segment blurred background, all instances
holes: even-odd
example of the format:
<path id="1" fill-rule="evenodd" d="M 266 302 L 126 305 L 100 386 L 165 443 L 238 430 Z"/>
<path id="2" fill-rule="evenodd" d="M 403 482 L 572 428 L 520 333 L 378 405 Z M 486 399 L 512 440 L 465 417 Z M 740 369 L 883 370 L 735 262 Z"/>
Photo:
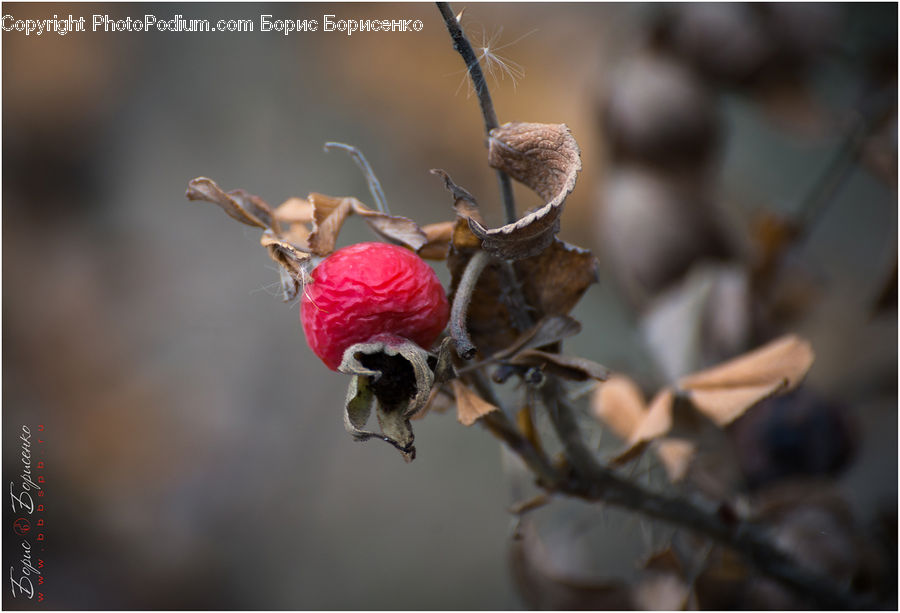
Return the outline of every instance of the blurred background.
<path id="1" fill-rule="evenodd" d="M 258 244 L 258 232 L 183 196 L 190 178 L 209 176 L 225 189 L 243 188 L 273 204 L 314 191 L 371 202 L 364 179 L 347 156 L 321 150 L 332 139 L 361 147 L 382 183 L 393 212 L 425 224 L 452 218 L 451 200 L 429 169 L 442 168 L 478 198 L 489 222 L 500 223 L 495 177 L 486 164 L 481 116 L 438 12 L 432 4 L 4 4 L 4 13 L 23 19 L 106 14 L 113 18 L 252 19 L 253 33 L 142 32 L 3 35 L 3 479 L 16 475 L 20 425 L 46 426 L 46 605 L 58 609 L 512 609 L 549 604 L 520 593 L 508 564 L 512 495 L 499 448 L 484 429 L 461 427 L 448 412 L 415 423 L 418 458 L 407 466 L 388 445 L 354 443 L 343 429 L 341 410 L 348 379 L 325 368 L 305 345 L 296 305 L 281 302 L 276 268 Z M 584 169 L 563 215 L 561 238 L 596 251 L 602 276 L 575 311 L 585 330 L 566 348 L 634 376 L 648 389 L 792 329 L 811 338 L 818 359 L 808 379 L 816 394 L 845 408 L 809 444 L 838 450 L 808 472 L 833 476 L 861 526 L 884 525 L 896 554 L 897 442 L 897 240 L 896 5 L 798 5 L 454 4 L 475 47 L 496 64 L 490 83 L 499 120 L 567 123 L 581 146 Z M 652 333 L 659 298 L 691 275 L 706 256 L 744 268 L 743 287 L 762 299 L 691 360 L 665 353 L 681 340 Z M 422 31 L 394 33 L 258 32 L 262 14 L 278 19 L 421 19 Z M 776 460 L 746 469 L 746 481 L 758 484 L 781 476 Z M 364 225 L 350 220 L 339 244 L 370 239 Z M 747 435 L 753 459 L 769 439 Z M 521 209 L 538 204 L 535 195 L 518 190 Z M 3 592 L 5 608 L 34 607 Z M 9 560 L 17 540 L 4 531 L 4 557 Z M 631 567 L 634 561 L 611 555 L 605 566 Z"/>

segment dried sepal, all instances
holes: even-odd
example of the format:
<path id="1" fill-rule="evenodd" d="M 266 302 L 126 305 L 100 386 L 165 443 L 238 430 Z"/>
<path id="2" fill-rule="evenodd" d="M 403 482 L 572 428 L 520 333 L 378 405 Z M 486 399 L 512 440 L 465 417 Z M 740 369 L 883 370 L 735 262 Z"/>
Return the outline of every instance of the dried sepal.
<path id="1" fill-rule="evenodd" d="M 768 397 L 794 389 L 807 373 L 814 360 L 814 353 L 809 342 L 795 335 L 786 335 L 762 347 L 720 365 L 680 379 L 678 385 L 688 396 L 696 408 L 719 426 L 723 427 L 733 421 L 751 407 Z"/>
<path id="2" fill-rule="evenodd" d="M 271 259 L 278 264 L 283 297 L 285 301 L 291 301 L 300 293 L 312 263 L 310 254 L 307 249 L 307 238 L 309 233 L 303 221 L 311 218 L 312 209 L 308 202 L 297 198 L 290 199 L 274 210 L 264 200 L 241 189 L 225 192 L 211 179 L 201 177 L 190 180 L 186 195 L 188 199 L 211 202 L 218 205 L 231 217 L 245 224 L 262 229 L 261 245 L 265 247 Z"/>
<path id="3" fill-rule="evenodd" d="M 415 459 L 414 437 L 410 421 L 413 416 L 424 408 L 429 399 L 435 377 L 428 365 L 429 353 L 411 341 L 390 335 L 379 335 L 366 342 L 353 345 L 346 350 L 338 370 L 343 373 L 353 375 L 345 404 L 344 421 L 347 431 L 357 440 L 379 438 L 399 449 L 406 462 Z M 373 401 L 381 432 L 377 432 L 364 429 L 369 418 Z"/>
<path id="4" fill-rule="evenodd" d="M 312 261 L 310 253 L 296 246 L 293 242 L 275 234 L 270 228 L 263 232 L 260 241 L 261 245 L 265 247 L 273 261 L 280 265 L 279 270 L 284 300 L 289 301 L 294 299 L 300 292 L 308 276 Z"/>
<path id="5" fill-rule="evenodd" d="M 339 232 L 347 218 L 352 214 L 360 215 L 376 233 L 388 240 L 405 246 L 415 251 L 427 243 L 428 239 L 420 227 L 412 220 L 404 217 L 388 215 L 371 209 L 355 198 L 349 197 L 334 197 L 316 193 L 308 195 L 308 201 L 313 205 L 313 229 L 308 239 L 310 250 L 317 255 L 328 255 L 334 250 Z"/>
<path id="6" fill-rule="evenodd" d="M 465 426 L 471 426 L 480 418 L 489 413 L 499 409 L 496 406 L 484 400 L 458 379 L 454 379 L 451 383 L 456 397 L 458 416 L 458 421 Z"/>
<path id="7" fill-rule="evenodd" d="M 204 177 L 198 177 L 190 181 L 185 195 L 189 200 L 211 202 L 221 207 L 228 215 L 244 224 L 265 229 L 272 229 L 278 233 L 279 226 L 271 207 L 260 198 L 240 189 L 225 192 L 211 179 Z"/>
<path id="8" fill-rule="evenodd" d="M 478 220 L 470 218 L 468 222 L 472 231 L 481 241 L 484 249 L 494 255 L 506 259 L 517 259 L 535 256 L 548 247 L 559 230 L 559 218 L 566 198 L 574 187 L 577 174 L 581 169 L 580 151 L 566 124 L 549 124 L 512 122 L 490 131 L 488 158 L 490 165 L 529 187 L 547 203 L 517 221 L 494 229 L 488 229 Z"/>

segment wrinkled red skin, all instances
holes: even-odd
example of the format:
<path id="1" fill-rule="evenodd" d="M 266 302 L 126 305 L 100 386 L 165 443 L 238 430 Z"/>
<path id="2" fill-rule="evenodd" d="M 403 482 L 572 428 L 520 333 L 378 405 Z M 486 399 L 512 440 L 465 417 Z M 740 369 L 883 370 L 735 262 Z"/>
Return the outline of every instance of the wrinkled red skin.
<path id="1" fill-rule="evenodd" d="M 379 334 L 391 334 L 406 338 L 425 348 L 429 348 L 445 327 L 449 318 L 449 307 L 445 292 L 432 268 L 411 250 L 384 243 L 361 243 L 337 250 L 320 263 L 311 273 L 312 281 L 306 286 L 301 303 L 300 316 L 309 346 L 331 370 L 337 370 L 346 348 L 354 344 L 364 342 Z"/>

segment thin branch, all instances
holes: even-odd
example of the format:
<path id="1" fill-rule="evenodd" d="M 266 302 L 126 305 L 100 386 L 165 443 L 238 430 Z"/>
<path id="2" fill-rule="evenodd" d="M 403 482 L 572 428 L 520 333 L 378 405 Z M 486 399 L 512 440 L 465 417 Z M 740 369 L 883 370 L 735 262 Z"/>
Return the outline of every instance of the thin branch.
<path id="1" fill-rule="evenodd" d="M 483 251 L 478 251 L 468 262 L 456 291 L 451 309 L 450 322 L 450 335 L 454 341 L 457 354 L 462 358 L 468 360 L 474 356 L 476 349 L 468 333 L 466 321 L 469 305 L 477 282 L 490 257 Z"/>
<path id="2" fill-rule="evenodd" d="M 838 585 L 828 577 L 808 571 L 775 546 L 761 527 L 744 521 L 729 522 L 719 516 L 714 508 L 707 508 L 682 498 L 676 498 L 648 490 L 619 476 L 599 463 L 593 452 L 584 442 L 572 408 L 562 394 L 561 386 L 553 375 L 548 374 L 541 393 L 553 426 L 562 442 L 571 471 L 562 475 L 515 427 L 501 410 L 485 415 L 480 421 L 523 459 L 546 489 L 624 508 L 697 532 L 738 551 L 757 570 L 803 595 L 824 608 L 842 608 L 853 609 L 872 608 L 875 604 Z M 461 29 L 448 3 L 438 2 L 438 6 L 456 50 L 463 58 L 479 100 L 487 134 L 498 125 L 491 98 L 475 53 Z M 472 270 L 475 278 L 460 301 L 461 282 L 454 305 L 457 334 L 454 338 L 469 339 L 465 327 L 465 315 L 474 285 L 486 261 L 469 263 L 463 279 Z M 508 224 L 517 220 L 510 179 L 507 174 L 497 171 Z M 481 369 L 476 369 L 467 375 L 484 398 L 499 406 L 497 397 Z M 515 319 L 523 323 L 531 321 L 531 314 L 522 294 L 511 290 L 510 309 Z M 512 275 L 505 275 L 504 284 L 514 291 L 517 286 L 514 271 Z M 820 198 L 827 201 L 839 186 L 825 188 Z M 839 168 L 847 162 L 839 160 Z"/>
<path id="3" fill-rule="evenodd" d="M 712 508 L 704 508 L 694 502 L 653 492 L 621 478 L 598 462 L 594 454 L 584 443 L 572 409 L 561 395 L 556 381 L 548 380 L 541 392 L 554 427 L 565 448 L 566 454 L 576 472 L 575 477 L 560 485 L 559 490 L 572 495 L 621 507 L 694 531 L 738 551 L 757 570 L 801 594 L 823 608 L 861 609 L 872 608 L 875 604 L 838 584 L 826 576 L 811 572 L 797 564 L 792 558 L 774 545 L 762 527 L 746 521 L 727 522 Z"/>
<path id="4" fill-rule="evenodd" d="M 536 477 L 539 485 L 550 491 L 556 488 L 561 480 L 558 472 L 546 457 L 542 451 L 536 448 L 524 437 L 510 420 L 504 410 L 500 399 L 483 373 L 479 372 L 472 372 L 468 378 L 483 398 L 501 409 L 484 415 L 479 421 L 508 446 L 510 450 L 517 454 Z"/>
<path id="5" fill-rule="evenodd" d="M 487 84 L 477 57 L 470 43 L 461 28 L 448 2 L 437 2 L 437 6 L 443 18 L 454 45 L 454 49 L 459 53 L 465 63 L 470 78 L 479 101 L 486 133 L 489 139 L 491 130 L 498 128 L 499 124 Z M 497 169 L 497 175 L 507 223 L 514 223 L 518 218 L 516 212 L 511 180 L 507 174 Z"/>
<path id="6" fill-rule="evenodd" d="M 387 215 L 390 215 L 386 199 L 380 183 L 362 152 L 356 147 L 348 144 L 336 142 L 326 142 L 323 149 L 327 152 L 333 149 L 341 149 L 345 151 L 349 154 L 360 169 L 366 178 L 369 190 L 375 202 L 376 208 L 381 212 Z"/>

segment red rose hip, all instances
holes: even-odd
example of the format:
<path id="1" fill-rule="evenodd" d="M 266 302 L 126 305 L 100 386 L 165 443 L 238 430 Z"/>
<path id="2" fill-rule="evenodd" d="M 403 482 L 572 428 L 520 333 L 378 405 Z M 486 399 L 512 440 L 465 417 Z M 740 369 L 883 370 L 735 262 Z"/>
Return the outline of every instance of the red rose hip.
<path id="1" fill-rule="evenodd" d="M 379 334 L 391 334 L 408 339 L 427 349 L 444 329 L 449 317 L 449 307 L 445 292 L 432 268 L 410 250 L 389 244 L 372 242 L 357 244 L 337 250 L 320 263 L 313 271 L 302 298 L 300 316 L 309 346 L 331 370 L 337 370 L 346 349 L 354 344 L 364 342 Z"/>

